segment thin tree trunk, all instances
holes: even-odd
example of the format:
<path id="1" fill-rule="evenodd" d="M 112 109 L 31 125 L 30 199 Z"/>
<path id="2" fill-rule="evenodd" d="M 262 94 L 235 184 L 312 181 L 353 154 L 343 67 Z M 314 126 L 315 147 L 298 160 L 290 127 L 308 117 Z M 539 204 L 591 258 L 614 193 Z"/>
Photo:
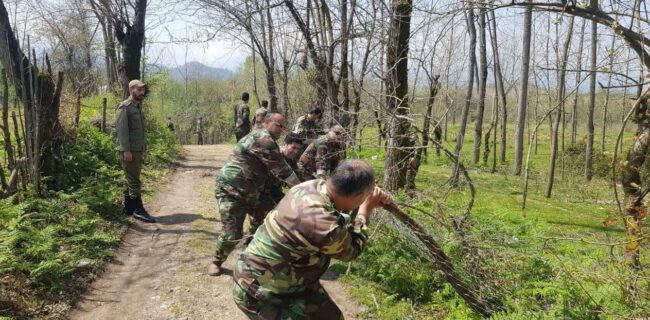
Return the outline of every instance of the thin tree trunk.
<path id="1" fill-rule="evenodd" d="M 558 149 L 558 142 L 559 128 L 563 119 L 566 89 L 566 70 L 568 59 L 568 54 L 571 43 L 574 23 L 574 17 L 571 15 L 569 22 L 567 34 L 563 47 L 561 64 L 559 68 L 558 91 L 559 91 L 558 98 L 558 102 L 560 105 L 551 137 L 551 151 L 549 171 L 549 178 L 547 184 L 546 192 L 545 196 L 550 199 L 554 182 L 556 162 Z"/>
<path id="2" fill-rule="evenodd" d="M 615 53 L 614 48 L 616 36 L 612 36 L 612 40 L 610 48 L 609 70 L 607 85 L 605 100 L 603 108 L 603 121 L 601 143 L 601 152 L 604 153 L 606 148 L 606 136 L 607 128 L 608 112 L 608 108 L 610 97 L 610 88 L 612 80 L 612 69 L 613 71 Z"/>
<path id="3" fill-rule="evenodd" d="M 584 38 L 586 27 L 586 19 L 583 19 L 582 23 L 578 50 L 577 55 L 578 55 L 577 68 L 578 70 L 576 74 L 576 86 L 578 86 L 580 82 L 582 65 L 582 61 L 584 44 Z M 579 90 L 576 90 L 573 102 L 572 111 L 572 125 L 571 140 L 571 144 L 576 144 L 577 140 L 577 106 L 578 102 Z"/>
<path id="4" fill-rule="evenodd" d="M 469 57 L 470 64 L 468 69 L 469 75 L 464 107 L 462 113 L 459 133 L 457 137 L 455 150 L 454 154 L 458 161 L 455 163 L 452 175 L 451 181 L 455 186 L 459 181 L 460 171 L 461 153 L 464 141 L 464 138 L 470 109 L 473 90 L 474 79 L 475 73 L 474 75 L 476 60 L 475 54 L 476 50 L 476 31 L 474 25 L 474 13 L 471 2 L 466 11 L 466 19 L 468 31 L 470 38 Z"/>
<path id="5" fill-rule="evenodd" d="M 594 114 L 595 110 L 596 88 L 597 54 L 597 22 L 592 20 L 591 25 L 590 71 L 591 72 L 590 79 L 590 90 L 587 125 L 588 132 L 587 139 L 585 165 L 585 178 L 589 181 L 592 179 L 593 173 L 594 130 Z M 598 5 L 597 0 L 592 0 L 591 5 L 592 9 L 597 9 Z"/>
<path id="6" fill-rule="evenodd" d="M 528 97 L 528 82 L 530 58 L 531 29 L 532 23 L 532 8 L 528 6 L 525 10 L 524 21 L 523 43 L 522 54 L 522 64 L 520 80 L 519 104 L 518 108 L 516 134 L 515 135 L 515 152 L 514 175 L 521 175 L 524 138 L 524 134 L 526 117 L 526 113 Z M 533 0 L 527 0 L 526 2 L 531 3 Z"/>
<path id="7" fill-rule="evenodd" d="M 487 56 L 486 33 L 486 8 L 484 3 L 480 3 L 478 23 L 479 29 L 479 51 L 480 67 L 478 76 L 479 84 L 479 98 L 477 112 L 477 118 L 475 128 L 474 146 L 473 155 L 473 160 L 476 165 L 480 160 L 481 142 L 482 138 L 483 122 L 485 108 L 486 84 L 488 75 Z M 488 148 L 487 144 L 485 147 Z"/>
<path id="8" fill-rule="evenodd" d="M 495 17 L 494 10 L 490 10 L 491 18 L 491 42 L 494 59 L 495 79 L 496 89 L 501 102 L 499 106 L 503 114 L 501 118 L 501 132 L 500 155 L 500 163 L 506 163 L 507 138 L 507 118 L 508 114 L 507 109 L 507 99 L 505 91 L 498 48 L 497 31 L 496 19 Z"/>

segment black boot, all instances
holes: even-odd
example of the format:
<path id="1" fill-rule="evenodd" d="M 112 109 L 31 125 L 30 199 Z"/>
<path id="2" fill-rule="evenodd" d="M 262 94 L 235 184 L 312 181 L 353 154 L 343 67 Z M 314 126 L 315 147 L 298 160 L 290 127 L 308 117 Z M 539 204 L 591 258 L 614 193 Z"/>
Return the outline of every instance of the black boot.
<path id="1" fill-rule="evenodd" d="M 151 216 L 150 216 L 144 207 L 143 204 L 141 197 L 137 197 L 133 199 L 134 203 L 134 208 L 133 215 L 135 218 L 144 222 L 150 223 L 154 223 L 157 221 Z"/>
<path id="2" fill-rule="evenodd" d="M 132 198 L 130 197 L 129 196 L 127 192 L 124 192 L 123 209 L 122 213 L 128 216 L 129 216 L 133 215 L 134 209 L 134 202 Z"/>

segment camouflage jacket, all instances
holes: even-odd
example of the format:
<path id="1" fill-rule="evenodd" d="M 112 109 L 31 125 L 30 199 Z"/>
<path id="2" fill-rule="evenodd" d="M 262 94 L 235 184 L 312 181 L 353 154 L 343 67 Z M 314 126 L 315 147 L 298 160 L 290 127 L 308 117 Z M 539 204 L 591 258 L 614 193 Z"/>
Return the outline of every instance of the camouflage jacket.
<path id="1" fill-rule="evenodd" d="M 299 294 L 307 290 L 312 290 L 318 287 L 320 278 L 329 266 L 331 258 L 347 261 L 354 259 L 362 252 L 367 238 L 364 217 L 338 211 L 334 208 L 324 180 L 312 180 L 294 187 L 267 216 L 263 224 L 257 231 L 253 239 L 236 264 L 234 279 L 239 286 L 255 298 L 280 303 L 283 296 Z"/>
<path id="2" fill-rule="evenodd" d="M 306 116 L 302 116 L 297 119 L 295 126 L 292 131 L 295 133 L 308 140 L 312 140 L 325 133 L 322 128 L 318 121 L 309 121 Z"/>
<path id="3" fill-rule="evenodd" d="M 268 112 L 268 109 L 262 108 L 261 107 L 257 109 L 255 113 L 255 122 L 254 127 L 255 129 L 259 129 L 263 128 L 264 117 L 265 117 Z"/>
<path id="4" fill-rule="evenodd" d="M 341 142 L 330 139 L 327 135 L 323 135 L 310 143 L 298 161 L 299 168 L 306 173 L 313 175 L 328 175 L 335 169 L 339 162 L 345 159 L 346 153 L 345 142 Z"/>
<path id="5" fill-rule="evenodd" d="M 250 119 L 250 113 L 249 108 L 247 104 L 241 104 L 235 107 L 235 132 L 242 133 L 246 134 L 246 133 L 250 132 L 251 128 Z"/>
<path id="6" fill-rule="evenodd" d="M 296 175 L 284 158 L 278 146 L 266 129 L 260 129 L 252 132 L 241 139 L 236 145 L 230 157 L 226 163 L 222 168 L 216 178 L 217 184 L 216 194 L 224 193 L 237 198 L 252 201 L 257 201 L 269 176 L 272 175 L 286 182 L 290 185 L 294 185 L 300 183 Z"/>
<path id="7" fill-rule="evenodd" d="M 120 151 L 146 151 L 147 149 L 145 133 L 145 115 L 140 103 L 137 102 L 130 99 L 127 99 L 119 104 L 116 109 L 116 121 L 117 149 Z"/>

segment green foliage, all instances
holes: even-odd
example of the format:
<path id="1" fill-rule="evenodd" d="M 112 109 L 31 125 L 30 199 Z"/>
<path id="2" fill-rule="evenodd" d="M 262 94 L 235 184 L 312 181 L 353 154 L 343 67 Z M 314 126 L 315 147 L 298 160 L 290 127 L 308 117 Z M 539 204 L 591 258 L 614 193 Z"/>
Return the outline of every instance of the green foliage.
<path id="1" fill-rule="evenodd" d="M 123 177 L 113 137 L 82 120 L 80 126 L 68 132 L 61 148 L 63 164 L 54 176 L 45 178 L 48 188 L 47 197 L 39 198 L 32 192 L 23 193 L 0 201 L 0 278 L 13 279 L 11 291 L 0 285 L 0 296 L 8 297 L 13 304 L 9 311 L 17 315 L 36 315 L 45 311 L 48 303 L 63 301 L 68 302 L 78 289 L 86 285 L 90 274 L 106 259 L 112 255 L 112 250 L 119 241 L 126 220 L 119 207 L 122 194 Z M 176 160 L 180 156 L 181 148 L 173 135 L 154 117 L 149 117 L 147 135 L 149 151 L 148 164 L 143 172 L 145 184 L 157 178 L 165 165 Z M 101 98 L 88 98 L 92 106 L 85 112 L 97 114 L 101 109 L 96 107 L 95 103 L 101 104 Z M 87 113 L 85 120 L 93 117 Z"/>
<path id="2" fill-rule="evenodd" d="M 574 174 L 580 175 L 584 173 L 584 165 L 586 157 L 586 142 L 582 141 L 582 142 L 567 146 L 564 153 L 561 154 L 559 161 L 563 161 L 564 164 L 567 170 Z M 602 178 L 607 178 L 611 177 L 613 156 L 609 153 L 603 153 L 595 151 L 593 155 L 593 170 L 594 176 Z"/>

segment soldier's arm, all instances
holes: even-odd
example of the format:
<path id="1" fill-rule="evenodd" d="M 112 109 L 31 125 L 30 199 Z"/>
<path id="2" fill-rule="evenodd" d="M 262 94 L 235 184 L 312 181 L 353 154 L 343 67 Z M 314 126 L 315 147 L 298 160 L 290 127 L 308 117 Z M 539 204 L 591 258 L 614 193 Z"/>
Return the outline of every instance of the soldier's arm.
<path id="1" fill-rule="evenodd" d="M 320 248 L 320 252 L 330 257 L 343 261 L 349 261 L 354 259 L 361 254 L 368 238 L 366 233 L 365 220 L 365 216 L 357 216 L 352 226 L 346 228 L 346 227 L 340 225 L 330 232 L 324 243 Z"/>
<path id="2" fill-rule="evenodd" d="M 126 107 L 121 105 L 117 107 L 116 124 L 115 122 L 117 136 L 118 150 L 121 151 L 131 151 L 129 140 L 129 136 L 128 113 Z"/>
<path id="3" fill-rule="evenodd" d="M 267 167 L 270 172 L 279 179 L 284 181 L 291 187 L 301 183 L 297 175 L 286 161 L 275 141 L 269 137 L 265 138 L 262 138 L 254 144 L 251 151 L 258 156 L 258 157 Z"/>

